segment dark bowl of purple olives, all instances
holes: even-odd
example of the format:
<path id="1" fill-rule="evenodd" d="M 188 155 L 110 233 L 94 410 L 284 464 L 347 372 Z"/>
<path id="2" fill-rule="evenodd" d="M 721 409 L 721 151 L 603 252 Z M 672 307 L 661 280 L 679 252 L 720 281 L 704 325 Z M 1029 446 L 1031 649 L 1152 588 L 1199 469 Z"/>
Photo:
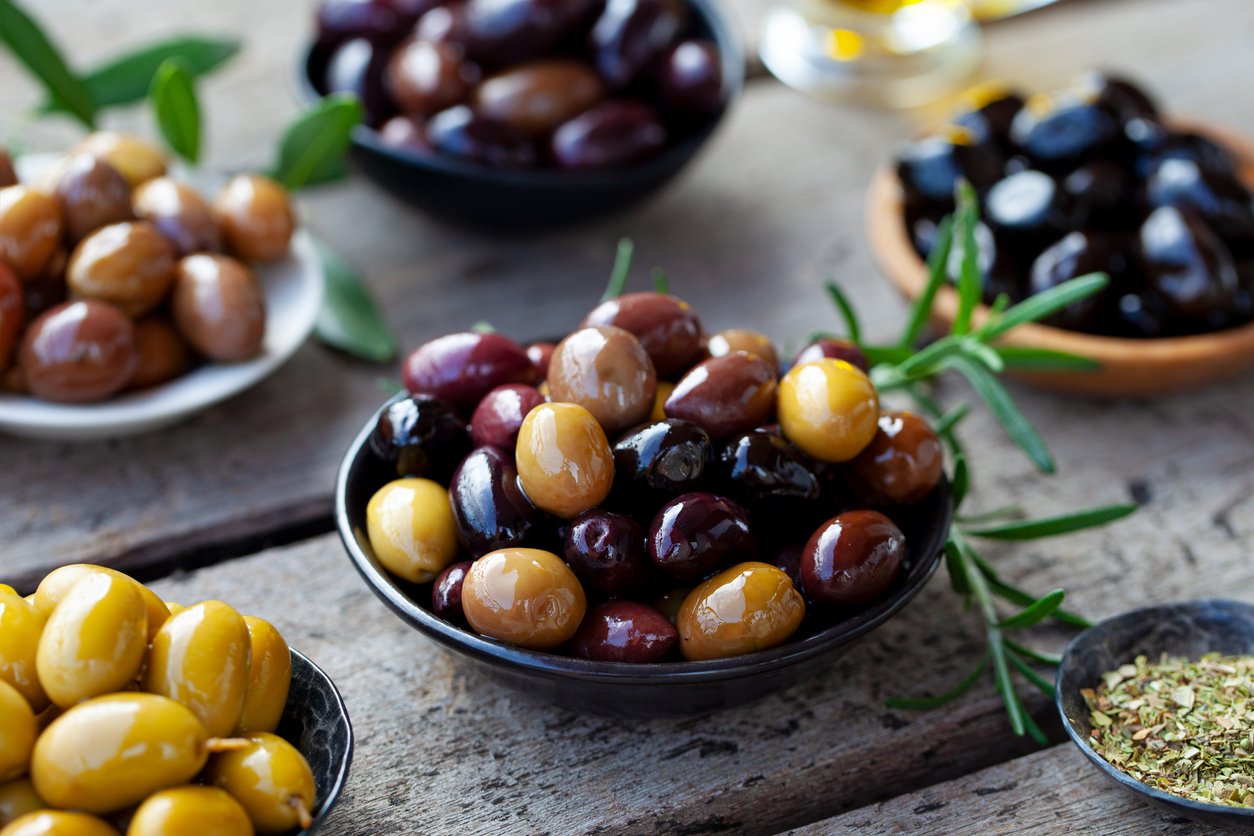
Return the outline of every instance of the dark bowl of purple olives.
<path id="1" fill-rule="evenodd" d="M 567 224 L 619 210 L 653 193 L 679 172 L 708 140 L 742 88 L 745 63 L 740 39 L 715 0 L 324 0 L 318 11 L 316 40 L 304 56 L 300 82 L 308 98 L 339 91 L 355 94 L 363 104 L 366 122 L 353 133 L 353 157 L 358 166 L 382 187 L 415 206 L 442 219 L 492 228 L 533 229 Z"/>
<path id="2" fill-rule="evenodd" d="M 1248 139 L 1214 126 L 1166 118 L 1142 88 L 1116 75 L 1091 71 L 1062 92 L 1027 98 L 1001 87 L 978 88 L 943 128 L 904 144 L 893 163 L 877 172 L 868 199 L 868 232 L 873 251 L 888 276 L 907 297 L 916 298 L 927 284 L 926 264 L 940 220 L 954 209 L 954 186 L 963 178 L 975 188 L 981 217 L 975 229 L 985 304 L 975 316 L 981 322 L 999 295 L 1013 304 L 1082 275 L 1099 271 L 1111 277 L 1108 288 L 1039 322 L 1008 333 L 1006 343 L 1065 352 L 1097 360 L 1098 371 L 1030 373 L 1024 379 L 1053 389 L 1110 396 L 1159 394 L 1203 385 L 1254 367 L 1254 145 Z M 943 286 L 932 311 L 939 322 L 950 322 L 958 308 L 956 290 Z M 948 266 L 951 279 L 958 273 L 962 247 L 953 248 Z"/>
<path id="3" fill-rule="evenodd" d="M 673 716 L 705 712 L 754 699 L 812 677 L 913 599 L 938 566 L 953 509 L 939 438 L 925 419 L 881 404 L 856 345 L 820 339 L 783 363 L 765 335 L 737 328 L 706 335 L 690 305 L 667 293 L 629 293 L 599 304 L 566 338 L 524 346 L 498 333 L 453 333 L 419 346 L 402 365 L 405 388 L 368 421 L 344 457 L 337 484 L 336 521 L 349 557 L 374 593 L 406 622 L 492 678 L 570 709 L 633 716 Z"/>

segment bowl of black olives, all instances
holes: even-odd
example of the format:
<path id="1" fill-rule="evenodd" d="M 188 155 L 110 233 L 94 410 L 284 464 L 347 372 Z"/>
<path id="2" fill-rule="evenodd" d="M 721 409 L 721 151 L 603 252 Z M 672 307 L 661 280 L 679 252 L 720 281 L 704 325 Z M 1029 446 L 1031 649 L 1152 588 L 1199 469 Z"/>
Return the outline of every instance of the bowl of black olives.
<path id="1" fill-rule="evenodd" d="M 820 339 L 783 364 L 766 336 L 738 328 L 707 335 L 691 306 L 672 295 L 652 292 L 625 294 L 597 305 L 565 339 L 524 346 L 499 333 L 454 333 L 421 345 L 404 363 L 405 391 L 392 398 L 365 424 L 344 458 L 337 485 L 337 525 L 351 560 L 373 591 L 407 623 L 497 680 L 575 710 L 636 716 L 692 715 L 751 700 L 816 675 L 857 640 L 888 620 L 921 590 L 939 563 L 952 508 L 938 435 L 921 417 L 882 406 L 860 351 L 850 343 Z"/>
<path id="2" fill-rule="evenodd" d="M 745 63 L 739 38 L 714 0 L 369 0 L 324 0 L 318 11 L 316 40 L 306 54 L 300 77 L 307 96 L 352 92 L 362 101 L 366 122 L 354 133 L 354 158 L 363 171 L 387 190 L 437 217 L 471 224 L 511 229 L 559 225 L 618 210 L 657 190 L 685 166 L 709 138 L 742 87 Z"/>
<path id="3" fill-rule="evenodd" d="M 1217 126 L 1166 118 L 1145 91 L 1118 76 L 1093 72 L 1058 93 L 1027 98 L 1000 86 L 977 88 L 944 128 L 904 144 L 893 162 L 876 173 L 868 198 L 868 233 L 875 256 L 890 279 L 907 297 L 916 298 L 927 284 L 927 264 L 941 219 L 954 209 L 954 185 L 963 178 L 976 190 L 980 218 L 975 230 L 985 303 L 975 314 L 978 323 L 1000 295 L 1013 304 L 1081 275 L 1101 271 L 1111 278 L 1102 292 L 1065 308 L 1043 322 L 1019 327 L 1004 338 L 1009 344 L 1060 351 L 1096 360 L 1098 370 L 1024 374 L 1026 380 L 1057 390 L 1106 395 L 1151 395 L 1197 387 L 1254 367 L 1254 142 Z M 957 291 L 945 285 L 932 309 L 937 321 L 951 322 L 957 309 Z M 952 280 L 960 268 L 961 246 L 952 247 L 947 268 Z"/>

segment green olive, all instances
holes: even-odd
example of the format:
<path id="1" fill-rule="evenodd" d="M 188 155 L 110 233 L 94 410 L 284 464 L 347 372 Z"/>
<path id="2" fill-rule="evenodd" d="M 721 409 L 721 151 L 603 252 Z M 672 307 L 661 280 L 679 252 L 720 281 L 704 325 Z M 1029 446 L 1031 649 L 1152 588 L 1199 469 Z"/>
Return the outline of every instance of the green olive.
<path id="1" fill-rule="evenodd" d="M 272 734 L 258 733 L 247 736 L 252 745 L 214 756 L 205 772 L 208 782 L 227 791 L 244 807 L 258 832 L 263 834 L 280 833 L 299 827 L 308 828 L 312 823 L 312 812 L 316 799 L 316 788 L 310 767 L 299 751 L 285 740 Z"/>
<path id="2" fill-rule="evenodd" d="M 168 620 L 154 638 L 142 682 L 142 690 L 170 698 L 188 707 L 201 721 L 211 736 L 221 737 L 231 733 L 240 721 L 248 681 L 250 649 L 248 630 L 243 618 L 231 607 L 219 601 L 207 601 L 191 607 Z"/>
<path id="3" fill-rule="evenodd" d="M 23 815 L 44 809 L 47 805 L 36 793 L 29 777 L 25 776 L 0 784 L 0 828 L 11 823 Z"/>
<path id="4" fill-rule="evenodd" d="M 193 786 L 182 786 L 161 791 L 147 798 L 134 813 L 127 831 L 127 836 L 186 836 L 191 833 L 197 836 L 252 836 L 254 829 L 246 811 L 229 793 L 215 787 Z"/>
<path id="5" fill-rule="evenodd" d="M 102 820 L 88 814 L 51 810 L 42 810 L 24 815 L 0 830 L 0 836 L 119 836 L 118 831 Z"/>
<path id="6" fill-rule="evenodd" d="M 237 735 L 255 732 L 272 732 L 277 728 L 285 709 L 291 681 L 291 656 L 288 644 L 276 628 L 265 620 L 247 615 L 244 620 L 247 627 L 251 648 L 248 681 L 243 710 L 236 730 Z"/>
<path id="7" fill-rule="evenodd" d="M 36 717 L 23 695 L 6 682 L 0 680 L 0 717 L 4 718 L 0 726 L 0 782 L 6 782 L 24 775 L 28 769 L 32 752 L 38 732 Z"/>
<path id="8" fill-rule="evenodd" d="M 33 606 L 16 593 L 11 587 L 0 585 L 0 681 L 5 681 L 23 695 L 34 711 L 39 712 L 48 706 L 48 698 L 39 680 L 37 670 L 37 655 L 39 640 L 45 625 L 45 617 Z"/>
<path id="9" fill-rule="evenodd" d="M 379 560 L 389 571 L 405 580 L 415 583 L 428 583 L 453 560 L 458 550 L 457 532 L 447 490 L 438 483 L 428 479 L 404 478 L 386 484 L 372 497 L 367 506 L 367 529 L 371 546 Z"/>
<path id="10" fill-rule="evenodd" d="M 49 617 L 39 642 L 37 657 L 38 676 L 50 699 L 59 706 L 68 708 L 85 699 L 123 690 L 134 680 L 142 668 L 147 647 L 147 616 L 143 598 L 130 578 L 102 573 L 89 573 L 71 588 Z"/>
<path id="11" fill-rule="evenodd" d="M 107 567 L 90 564 L 71 564 L 59 568 L 46 575 L 37 588 L 34 594 L 34 607 L 46 618 L 50 617 L 57 605 L 78 581 L 90 574 L 99 573 L 111 575 L 128 580 L 135 584 L 143 598 L 147 615 L 148 639 L 149 643 L 171 613 L 161 598 L 148 588 L 122 573 Z"/>
<path id="12" fill-rule="evenodd" d="M 67 711 L 50 725 L 36 742 L 30 770 L 35 789 L 50 805 L 106 814 L 138 803 L 156 791 L 189 782 L 204 767 L 210 751 L 222 747 L 223 741 L 211 741 L 202 723 L 185 706 L 161 696 L 142 693 L 119 693 L 88 700 Z"/>

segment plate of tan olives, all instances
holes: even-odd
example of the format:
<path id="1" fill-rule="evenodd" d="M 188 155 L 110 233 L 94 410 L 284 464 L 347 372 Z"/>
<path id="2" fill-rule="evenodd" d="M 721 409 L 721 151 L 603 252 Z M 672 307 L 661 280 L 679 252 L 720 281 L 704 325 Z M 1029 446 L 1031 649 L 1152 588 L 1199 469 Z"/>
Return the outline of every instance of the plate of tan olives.
<path id="1" fill-rule="evenodd" d="M 140 138 L 102 131 L 87 137 L 65 155 L 31 154 L 12 161 L 0 151 L 0 431 L 38 438 L 81 440 L 141 433 L 172 424 L 255 385 L 290 357 L 311 333 L 323 299 L 323 274 L 310 237 L 299 230 L 286 192 L 277 182 L 255 175 L 214 178 L 204 173 L 172 171 L 162 150 Z"/>
<path id="2" fill-rule="evenodd" d="M 53 570 L 27 598 L 0 584 L 0 769 L 0 833 L 4 836 L 121 836 L 312 834 L 339 796 L 351 761 L 352 732 L 342 700 L 330 679 L 312 662 L 291 648 L 273 625 L 214 599 L 185 606 L 164 600 L 125 574 L 100 566 L 77 564 Z"/>
<path id="3" fill-rule="evenodd" d="M 938 564 L 952 511 L 941 444 L 925 419 L 882 405 L 857 346 L 838 340 L 818 340 L 784 363 L 767 336 L 739 328 L 707 334 L 691 305 L 668 293 L 643 291 L 605 300 L 562 340 L 523 345 L 499 333 L 457 333 L 431 340 L 404 362 L 405 392 L 388 401 L 362 429 L 340 468 L 336 519 L 350 557 L 375 593 L 407 622 L 501 681 L 575 710 L 642 716 L 694 714 L 753 699 L 815 675 L 855 640 L 885 622 L 920 590 Z"/>

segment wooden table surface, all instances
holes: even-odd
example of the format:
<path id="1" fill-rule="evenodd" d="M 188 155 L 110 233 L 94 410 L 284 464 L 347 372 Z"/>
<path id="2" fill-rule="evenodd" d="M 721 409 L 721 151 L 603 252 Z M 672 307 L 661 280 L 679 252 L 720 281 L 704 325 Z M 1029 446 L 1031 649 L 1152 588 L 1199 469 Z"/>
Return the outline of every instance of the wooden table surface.
<path id="1" fill-rule="evenodd" d="M 942 711 L 909 714 L 884 708 L 885 697 L 942 691 L 963 674 L 979 647 L 979 627 L 938 577 L 915 602 L 822 677 L 753 705 L 687 721 L 626 722 L 568 714 L 480 679 L 389 614 L 356 577 L 331 529 L 332 478 L 343 449 L 382 398 L 376 381 L 398 374 L 310 345 L 265 384 L 180 426 L 148 437 L 93 444 L 53 444 L 0 437 L 0 579 L 26 589 L 53 566 L 89 559 L 139 571 L 175 600 L 222 598 L 270 619 L 339 682 L 359 738 L 352 776 L 327 833 L 674 832 L 1022 832 L 1096 828 L 1107 833 L 1188 833 L 1194 829 L 1109 787 L 1066 743 L 1041 751 L 1009 735 L 999 701 L 988 682 Z M 807 330 L 834 325 L 819 283 L 833 276 L 855 294 L 873 336 L 899 328 L 903 308 L 873 268 L 863 237 L 861 201 L 873 167 L 933 114 L 842 109 L 813 102 L 766 78 L 755 78 L 709 149 L 667 191 L 637 209 L 581 228 L 543 235 L 492 237 L 443 225 L 401 206 L 359 178 L 311 193 L 302 201 L 307 224 L 364 269 L 390 323 L 406 347 L 483 319 L 520 338 L 568 331 L 600 293 L 619 236 L 632 236 L 642 268 L 661 264 L 710 326 L 753 326 L 794 347 Z M 1040 478 L 984 414 L 964 427 L 979 485 L 974 506 L 1017 501 L 1035 515 L 1134 497 L 1145 506 L 1137 516 L 1108 530 L 992 551 L 1000 572 L 1033 590 L 1068 587 L 1074 607 L 1095 618 L 1154 601 L 1220 595 L 1254 602 L 1254 377 L 1205 391 L 1152 401 L 1066 400 L 1013 386 L 1023 408 L 1051 440 L 1061 475 Z M 1036 89 L 1056 86 L 1090 65 L 1119 68 L 1145 80 L 1173 111 L 1212 119 L 1253 135 L 1254 6 L 1244 0 L 1072 0 L 1053 9 L 989 27 L 985 73 Z M 232 169 L 266 164 L 280 127 L 298 110 L 292 77 L 313 2 L 43 0 L 29 4 L 84 66 L 132 43 L 184 31 L 241 32 L 246 50 L 227 70 L 204 82 L 210 165 Z M 64 148 L 77 134 L 69 123 L 31 123 L 22 113 L 39 95 L 7 55 L 0 55 L 0 140 L 32 148 Z M 728 2 L 750 41 L 765 2 Z M 1049 703 L 1032 696 L 1029 707 L 1061 739 Z M 110 117 L 119 127 L 150 130 L 146 112 Z M 1060 647 L 1067 634 L 1044 631 L 1033 637 L 1042 647 Z M 969 394 L 952 382 L 941 393 L 952 402 Z"/>

